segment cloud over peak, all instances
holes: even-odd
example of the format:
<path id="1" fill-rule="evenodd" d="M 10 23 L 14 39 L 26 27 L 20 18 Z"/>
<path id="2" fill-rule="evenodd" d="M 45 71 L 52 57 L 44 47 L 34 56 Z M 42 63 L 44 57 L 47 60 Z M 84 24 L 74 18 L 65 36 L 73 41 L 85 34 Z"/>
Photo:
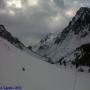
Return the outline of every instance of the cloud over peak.
<path id="1" fill-rule="evenodd" d="M 36 36 L 40 35 L 40 34 L 45 33 L 51 32 L 59 30 L 63 30 L 63 29 L 68 23 L 75 14 L 78 9 L 82 6 L 89 6 L 90 1 L 88 0 L 0 0 L 0 23 L 6 25 L 6 26 L 10 32 L 14 33 L 18 33 L 18 36 L 22 38 L 21 33 L 28 32 L 26 33 L 30 33 L 30 38 L 32 34 Z M 28 35 L 24 35 L 25 37 Z M 36 34 L 37 32 L 37 35 Z"/>

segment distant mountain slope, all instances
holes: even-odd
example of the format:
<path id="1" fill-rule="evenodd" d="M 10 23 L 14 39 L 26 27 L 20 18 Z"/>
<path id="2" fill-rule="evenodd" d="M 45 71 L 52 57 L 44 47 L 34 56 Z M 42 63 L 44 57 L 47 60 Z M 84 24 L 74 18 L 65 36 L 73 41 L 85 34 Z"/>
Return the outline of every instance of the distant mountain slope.
<path id="1" fill-rule="evenodd" d="M 3 26 L 5 25 L 0 25 L 0 37 L 2 37 L 7 40 L 16 47 L 20 49 L 21 49 L 25 48 L 24 44 L 20 42 L 18 38 L 12 36 L 12 34 L 6 30 L 7 29 Z"/>
<path id="2" fill-rule="evenodd" d="M 14 88 L 18 87 L 18 89 L 27 90 L 74 90 L 72 89 L 79 90 L 90 90 L 90 75 L 87 73 L 79 73 L 74 70 L 73 71 L 66 69 L 61 69 L 55 66 L 40 60 L 30 55 L 28 55 L 15 47 L 10 43 L 6 40 L 0 37 L 0 89 L 2 89 L 3 90 L 6 86 L 7 88 L 11 87 L 12 89 L 16 89 Z"/>
<path id="3" fill-rule="evenodd" d="M 90 8 L 85 7 L 81 7 L 77 12 L 75 16 L 66 28 L 60 33 L 59 33 L 50 40 L 50 39 L 45 40 L 38 45 L 37 46 L 37 47 L 33 49 L 35 52 L 44 57 L 48 57 L 49 58 L 48 61 L 52 63 L 56 63 L 58 62 L 59 64 L 61 60 L 63 62 L 64 61 L 68 63 L 69 62 L 73 63 L 71 62 L 73 61 L 81 65 L 87 65 L 87 63 L 90 67 L 90 51 L 88 51 L 88 58 L 89 58 L 88 60 L 86 55 L 85 57 L 86 53 L 83 57 L 81 54 L 78 56 L 78 55 L 76 55 L 76 52 L 82 52 L 83 49 L 84 51 L 84 48 L 90 49 Z M 79 48 L 79 51 L 76 49 Z M 85 51 L 83 52 L 85 53 L 87 52 Z M 77 58 L 78 57 L 78 59 L 79 60 L 76 60 Z M 42 38 L 41 42 L 43 40 Z M 80 58 L 79 56 L 80 56 L 81 56 Z M 83 58 L 85 59 L 82 59 Z"/>

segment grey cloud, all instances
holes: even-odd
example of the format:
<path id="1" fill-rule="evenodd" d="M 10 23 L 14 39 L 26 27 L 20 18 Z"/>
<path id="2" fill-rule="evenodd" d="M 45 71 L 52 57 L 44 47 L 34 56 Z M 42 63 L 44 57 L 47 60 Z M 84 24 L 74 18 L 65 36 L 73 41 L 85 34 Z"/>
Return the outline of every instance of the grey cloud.
<path id="1" fill-rule="evenodd" d="M 3 0 L 0 0 L 0 9 L 5 8 L 5 4 Z"/>
<path id="2" fill-rule="evenodd" d="M 65 8 L 64 3 L 64 1 L 62 0 L 54 0 L 54 1 L 58 7 L 63 8 Z"/>

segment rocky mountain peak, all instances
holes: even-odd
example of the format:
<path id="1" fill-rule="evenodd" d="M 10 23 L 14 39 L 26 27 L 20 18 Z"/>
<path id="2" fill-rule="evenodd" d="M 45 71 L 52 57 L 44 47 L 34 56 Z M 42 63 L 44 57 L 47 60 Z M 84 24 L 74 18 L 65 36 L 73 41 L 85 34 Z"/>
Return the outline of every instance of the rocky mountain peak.
<path id="1" fill-rule="evenodd" d="M 81 7 L 77 12 L 75 16 L 72 20 L 69 25 L 70 29 L 72 29 L 73 27 L 74 31 L 79 27 L 82 31 L 82 28 L 89 24 L 90 24 L 90 8 L 86 7 Z M 76 33 L 77 33 L 77 32 L 76 31 Z"/>
<path id="2" fill-rule="evenodd" d="M 90 13 L 90 8 L 86 7 L 82 7 L 78 10 L 77 14 L 86 13 Z"/>
<path id="3" fill-rule="evenodd" d="M 5 31 L 5 29 L 4 25 L 0 25 L 0 31 Z"/>
<path id="4" fill-rule="evenodd" d="M 85 34 L 80 36 L 85 36 L 88 31 L 90 31 L 90 8 L 86 7 L 81 7 L 77 12 L 76 14 L 72 19 L 67 27 L 59 34 L 58 34 L 56 39 L 55 42 L 57 44 L 63 41 L 66 37 L 70 31 L 74 31 L 74 34 L 79 34 L 81 31 L 81 34 Z M 85 29 L 86 28 L 88 29 Z"/>

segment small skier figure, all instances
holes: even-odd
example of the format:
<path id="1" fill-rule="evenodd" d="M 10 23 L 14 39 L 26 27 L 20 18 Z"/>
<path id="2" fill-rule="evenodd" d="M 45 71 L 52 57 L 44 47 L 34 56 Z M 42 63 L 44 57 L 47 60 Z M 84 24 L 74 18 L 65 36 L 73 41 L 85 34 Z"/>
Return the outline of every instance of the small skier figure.
<path id="1" fill-rule="evenodd" d="M 25 68 L 23 66 L 22 71 L 25 71 Z"/>
<path id="2" fill-rule="evenodd" d="M 66 66 L 66 61 L 63 61 L 64 66 Z"/>

